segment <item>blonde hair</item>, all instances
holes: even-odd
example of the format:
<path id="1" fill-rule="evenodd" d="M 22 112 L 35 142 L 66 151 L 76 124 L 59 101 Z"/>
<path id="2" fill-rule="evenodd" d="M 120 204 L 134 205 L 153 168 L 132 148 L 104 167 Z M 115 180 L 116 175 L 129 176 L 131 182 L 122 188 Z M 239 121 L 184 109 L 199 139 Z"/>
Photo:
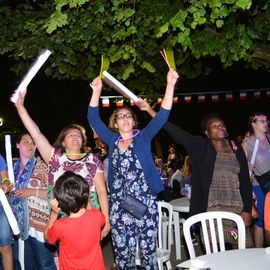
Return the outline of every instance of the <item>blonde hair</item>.
<path id="1" fill-rule="evenodd" d="M 182 174 L 183 178 L 185 178 L 190 175 L 192 171 L 191 168 L 191 159 L 188 155 L 185 157 L 184 164 L 182 170 Z"/>

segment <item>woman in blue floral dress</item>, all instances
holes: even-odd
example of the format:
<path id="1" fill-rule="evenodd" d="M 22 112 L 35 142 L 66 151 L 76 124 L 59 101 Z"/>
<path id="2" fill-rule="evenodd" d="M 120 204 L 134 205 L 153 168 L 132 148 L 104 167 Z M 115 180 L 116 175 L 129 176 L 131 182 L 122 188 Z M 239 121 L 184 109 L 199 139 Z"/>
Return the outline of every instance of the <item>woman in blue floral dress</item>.
<path id="1" fill-rule="evenodd" d="M 112 239 L 116 266 L 118 270 L 125 269 L 125 270 L 136 269 L 135 258 L 137 242 L 139 247 L 141 263 L 142 269 L 157 269 L 156 251 L 158 218 L 157 203 L 157 193 L 164 189 L 153 160 L 151 149 L 151 140 L 167 121 L 171 109 L 175 84 L 178 78 L 177 72 L 170 70 L 167 75 L 167 83 L 166 92 L 160 110 L 144 129 L 140 130 L 136 129 L 137 121 L 136 116 L 129 107 L 120 107 L 115 110 L 110 119 L 110 129 L 101 121 L 99 114 L 99 99 L 102 88 L 102 82 L 100 76 L 93 80 L 92 84 L 93 92 L 88 113 L 88 119 L 91 126 L 99 136 L 109 147 L 109 156 L 108 181 L 110 196 L 110 216 Z M 147 206 L 147 210 L 140 218 L 133 216 L 119 205 L 128 194 Z M 138 106 L 143 107 L 143 102 L 139 102 Z"/>

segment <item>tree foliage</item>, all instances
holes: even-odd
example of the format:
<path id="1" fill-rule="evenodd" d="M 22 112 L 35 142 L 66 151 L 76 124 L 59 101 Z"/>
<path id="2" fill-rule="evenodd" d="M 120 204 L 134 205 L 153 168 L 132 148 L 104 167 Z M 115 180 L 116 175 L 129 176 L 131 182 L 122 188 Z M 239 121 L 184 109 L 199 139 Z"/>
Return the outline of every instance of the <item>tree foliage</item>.
<path id="1" fill-rule="evenodd" d="M 14 65 L 13 70 L 21 77 L 40 50 L 45 47 L 53 51 L 45 70 L 48 76 L 59 79 L 78 79 L 88 80 L 99 74 L 101 53 L 111 59 L 110 72 L 134 90 L 142 94 L 146 92 L 153 93 L 162 89 L 165 82 L 166 66 L 159 53 L 162 48 L 174 49 L 176 65 L 184 76 L 194 78 L 200 75 L 210 73 L 213 68 L 208 59 L 217 59 L 225 69 L 232 66 L 238 62 L 242 62 L 245 66 L 258 69 L 270 70 L 270 0 L 257 1 L 247 0 L 149 0 L 50 0 L 44 1 L 26 0 L 15 6 L 0 5 L 0 54 L 6 55 L 14 59 Z"/>

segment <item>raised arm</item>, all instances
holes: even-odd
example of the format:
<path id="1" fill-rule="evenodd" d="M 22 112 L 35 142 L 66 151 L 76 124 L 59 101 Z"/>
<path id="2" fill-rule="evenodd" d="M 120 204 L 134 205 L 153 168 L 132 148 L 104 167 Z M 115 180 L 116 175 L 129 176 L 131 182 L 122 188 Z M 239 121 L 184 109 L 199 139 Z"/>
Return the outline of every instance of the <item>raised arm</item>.
<path id="1" fill-rule="evenodd" d="M 177 81 L 178 77 L 179 79 L 179 74 L 175 71 L 172 69 L 170 69 L 167 74 L 167 82 L 166 89 L 163 100 L 162 99 L 161 107 L 167 110 L 171 110 L 173 101 L 174 91 L 175 85 Z"/>
<path id="2" fill-rule="evenodd" d="M 100 106 L 99 105 L 99 99 L 101 94 L 102 88 L 102 81 L 100 77 L 96 77 L 92 82 L 90 85 L 92 87 L 93 91 L 90 101 L 89 106 L 94 107 Z"/>
<path id="3" fill-rule="evenodd" d="M 99 99 L 101 94 L 102 88 L 102 81 L 100 77 L 96 77 L 92 82 L 90 85 L 93 89 L 92 94 L 89 105 L 88 112 L 88 117 L 89 124 L 92 128 L 105 143 L 109 145 L 111 140 L 114 135 L 114 131 L 113 133 L 104 123 L 101 119 L 99 113 Z"/>
<path id="4" fill-rule="evenodd" d="M 166 89 L 163 100 L 162 99 L 161 107 L 168 110 L 171 110 L 172 106 L 173 99 L 174 93 L 174 88 L 177 81 L 179 77 L 179 74 L 175 71 L 172 69 L 170 69 L 167 74 L 167 82 Z M 152 117 L 154 117 L 156 115 L 156 111 L 151 107 L 149 103 L 148 103 L 144 100 L 140 99 L 140 101 L 135 104 L 141 109 L 139 110 L 145 111 Z"/>
<path id="5" fill-rule="evenodd" d="M 25 90 L 23 93 L 19 93 L 19 96 L 15 104 L 18 113 L 25 127 L 26 128 L 33 139 L 40 153 L 40 154 L 45 162 L 48 163 L 48 162 L 53 150 L 53 147 L 49 142 L 45 136 L 41 133 L 39 128 L 29 115 L 24 105 L 24 101 L 25 97 L 27 91 Z"/>

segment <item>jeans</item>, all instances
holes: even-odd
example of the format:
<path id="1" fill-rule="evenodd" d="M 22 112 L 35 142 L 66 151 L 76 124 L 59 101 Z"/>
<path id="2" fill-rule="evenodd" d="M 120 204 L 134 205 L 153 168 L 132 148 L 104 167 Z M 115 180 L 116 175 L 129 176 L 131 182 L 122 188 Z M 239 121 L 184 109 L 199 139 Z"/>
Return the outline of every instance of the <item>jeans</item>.
<path id="1" fill-rule="evenodd" d="M 1 247 L 11 245 L 13 242 L 13 238 L 10 226 L 3 208 L 1 202 L 0 205 L 0 245 Z"/>
<path id="2" fill-rule="evenodd" d="M 54 246 L 50 245 L 51 244 L 41 242 L 36 239 L 36 238 L 29 236 L 29 238 L 28 239 L 24 241 L 24 258 L 25 270 L 55 270 L 57 269 L 54 261 Z M 18 260 L 18 241 L 15 241 L 14 250 L 14 256 L 15 260 Z"/>

